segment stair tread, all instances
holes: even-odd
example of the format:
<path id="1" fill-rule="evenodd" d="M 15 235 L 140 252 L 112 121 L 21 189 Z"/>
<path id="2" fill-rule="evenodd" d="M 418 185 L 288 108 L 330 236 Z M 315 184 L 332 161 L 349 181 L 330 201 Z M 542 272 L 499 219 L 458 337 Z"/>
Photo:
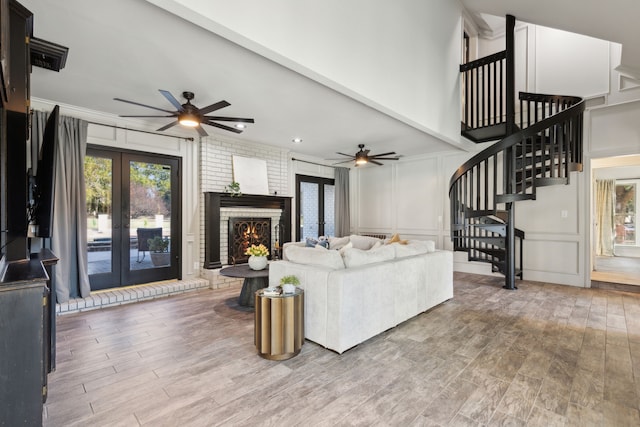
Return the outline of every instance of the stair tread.
<path id="1" fill-rule="evenodd" d="M 502 139 L 506 136 L 506 123 L 502 123 L 478 128 L 469 128 L 462 124 L 461 127 L 461 134 L 465 137 L 476 143 L 484 142 Z"/>

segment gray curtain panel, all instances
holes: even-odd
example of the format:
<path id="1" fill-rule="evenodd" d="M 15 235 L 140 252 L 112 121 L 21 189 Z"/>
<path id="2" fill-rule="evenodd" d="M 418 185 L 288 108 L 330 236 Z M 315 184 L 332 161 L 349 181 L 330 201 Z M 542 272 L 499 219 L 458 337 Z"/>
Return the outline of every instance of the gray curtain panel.
<path id="1" fill-rule="evenodd" d="M 335 236 L 338 237 L 346 236 L 350 235 L 350 219 L 349 186 L 349 168 L 337 167 L 335 171 Z"/>
<path id="2" fill-rule="evenodd" d="M 614 246 L 613 241 L 615 230 L 614 226 L 615 206 L 615 180 L 596 180 L 596 234 L 596 255 L 605 256 L 614 256 Z"/>
<path id="3" fill-rule="evenodd" d="M 62 116 L 59 125 L 59 142 L 56 155 L 56 173 L 53 224 L 51 241 L 52 245 L 52 250 L 60 259 L 55 269 L 57 302 L 67 302 L 70 298 L 85 297 L 89 296 L 90 292 L 88 273 L 86 243 L 87 239 L 86 196 L 84 181 L 84 160 L 86 152 L 88 122 L 74 118 Z"/>

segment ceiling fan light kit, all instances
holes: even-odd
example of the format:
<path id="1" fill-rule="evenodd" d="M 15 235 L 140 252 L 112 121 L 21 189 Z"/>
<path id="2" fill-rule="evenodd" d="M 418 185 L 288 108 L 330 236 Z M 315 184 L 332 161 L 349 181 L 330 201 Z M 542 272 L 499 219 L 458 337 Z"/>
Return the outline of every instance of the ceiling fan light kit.
<path id="1" fill-rule="evenodd" d="M 360 152 L 357 152 L 355 158 L 355 164 L 358 165 L 362 165 L 368 163 L 368 161 L 367 157 L 364 153 Z"/>
<path id="2" fill-rule="evenodd" d="M 209 113 L 231 105 L 226 101 L 220 101 L 202 108 L 198 108 L 190 102 L 195 96 L 193 92 L 186 91 L 181 94 L 187 101 L 182 105 L 170 92 L 163 90 L 159 90 L 162 95 L 169 101 L 177 111 L 172 111 L 118 98 L 114 98 L 114 100 L 144 107 L 168 113 L 168 115 L 142 116 L 140 115 L 120 115 L 120 117 L 152 118 L 157 117 L 163 117 L 174 118 L 176 120 L 158 129 L 158 131 L 164 131 L 178 124 L 188 127 L 195 128 L 202 137 L 208 136 L 207 132 L 202 128 L 204 124 L 232 132 L 237 133 L 241 133 L 245 127 L 244 123 L 254 123 L 254 119 L 250 118 L 246 118 L 215 116 L 208 116 Z M 216 123 L 220 121 L 225 122 L 237 122 L 234 127 Z"/>
<path id="3" fill-rule="evenodd" d="M 181 125 L 188 127 L 195 127 L 199 125 L 200 123 L 199 118 L 189 113 L 183 113 L 178 116 L 178 121 L 179 121 Z"/>

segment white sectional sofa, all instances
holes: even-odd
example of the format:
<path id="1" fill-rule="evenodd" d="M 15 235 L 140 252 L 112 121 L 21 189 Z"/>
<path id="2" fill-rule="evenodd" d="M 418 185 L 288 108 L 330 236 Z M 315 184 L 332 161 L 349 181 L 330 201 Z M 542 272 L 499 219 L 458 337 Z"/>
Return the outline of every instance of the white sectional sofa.
<path id="1" fill-rule="evenodd" d="M 281 277 L 291 275 L 298 277 L 305 292 L 305 338 L 340 353 L 453 297 L 453 252 L 436 250 L 433 242 L 415 241 L 403 245 L 398 243 L 383 245 L 376 243 L 374 248 L 367 250 L 368 243 L 363 245 L 362 236 L 354 236 L 351 241 L 357 241 L 356 247 L 349 247 L 338 250 L 308 247 L 301 247 L 297 244 L 285 245 L 284 252 L 285 261 L 275 261 L 270 264 L 269 283 L 271 287 L 278 285 Z"/>

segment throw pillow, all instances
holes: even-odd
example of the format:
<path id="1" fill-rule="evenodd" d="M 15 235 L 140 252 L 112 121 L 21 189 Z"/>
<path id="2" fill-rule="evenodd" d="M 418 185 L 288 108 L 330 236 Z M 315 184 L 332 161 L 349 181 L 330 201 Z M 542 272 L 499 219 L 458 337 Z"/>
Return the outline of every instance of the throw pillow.
<path id="1" fill-rule="evenodd" d="M 342 248 L 349 243 L 350 239 L 350 236 L 345 236 L 343 237 L 329 237 L 329 247 L 332 249 L 338 250 Z"/>
<path id="2" fill-rule="evenodd" d="M 384 242 L 387 244 L 398 243 L 404 245 L 406 245 L 408 242 L 409 241 L 400 239 L 400 237 L 398 233 L 395 233 L 388 241 Z"/>
<path id="3" fill-rule="evenodd" d="M 326 249 L 330 248 L 329 247 L 329 242 L 330 241 L 325 238 L 316 239 L 314 238 L 310 237 L 306 238 L 306 247 L 316 247 L 318 244 Z"/>
<path id="4" fill-rule="evenodd" d="M 330 247 L 330 242 L 327 236 L 320 236 L 318 239 L 318 244 L 326 249 L 329 249 Z"/>
<path id="5" fill-rule="evenodd" d="M 380 239 L 373 237 L 354 235 L 350 235 L 350 241 L 353 245 L 353 247 L 359 249 L 364 250 L 368 250 L 378 241 L 380 241 Z"/>
<path id="6" fill-rule="evenodd" d="M 362 250 L 354 247 L 349 249 L 344 252 L 344 263 L 345 267 L 350 268 L 385 261 L 394 259 L 395 255 L 394 247 L 390 246 L 382 246 L 378 248 L 370 250 Z"/>
<path id="7" fill-rule="evenodd" d="M 327 250 L 323 248 L 320 249 L 304 247 L 292 246 L 285 249 L 288 261 L 293 263 L 327 267 L 333 269 L 344 269 L 344 263 L 340 254 L 336 251 Z"/>

